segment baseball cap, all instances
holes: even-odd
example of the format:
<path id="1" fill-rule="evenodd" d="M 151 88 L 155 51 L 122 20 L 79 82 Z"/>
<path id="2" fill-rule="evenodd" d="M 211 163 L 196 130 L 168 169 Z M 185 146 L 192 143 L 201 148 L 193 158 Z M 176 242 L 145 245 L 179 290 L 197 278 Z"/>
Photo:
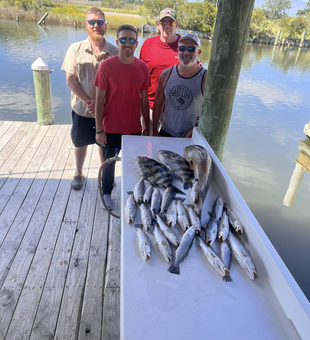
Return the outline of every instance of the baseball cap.
<path id="1" fill-rule="evenodd" d="M 177 20 L 176 18 L 176 14 L 175 10 L 168 8 L 163 9 L 160 13 L 159 20 L 160 20 L 166 17 L 170 17 L 171 18 L 175 21 Z"/>
<path id="2" fill-rule="evenodd" d="M 182 36 L 179 41 L 180 42 L 184 41 L 185 40 L 189 40 L 187 39 L 194 41 L 196 45 L 198 45 L 199 49 L 201 46 L 200 40 L 199 38 L 196 34 L 192 33 L 187 33 L 183 35 Z"/>

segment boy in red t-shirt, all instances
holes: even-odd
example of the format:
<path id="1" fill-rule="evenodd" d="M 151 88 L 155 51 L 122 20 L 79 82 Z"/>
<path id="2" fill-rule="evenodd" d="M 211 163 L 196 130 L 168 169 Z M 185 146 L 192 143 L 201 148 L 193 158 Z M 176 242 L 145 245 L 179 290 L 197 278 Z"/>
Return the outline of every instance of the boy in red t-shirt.
<path id="1" fill-rule="evenodd" d="M 105 159 L 115 156 L 115 149 L 121 150 L 121 138 L 123 134 L 130 134 L 141 135 L 141 131 L 144 135 L 149 135 L 149 117 L 148 88 L 150 80 L 149 70 L 146 64 L 140 60 L 134 57 L 134 52 L 138 44 L 136 29 L 130 25 L 123 25 L 118 29 L 116 43 L 119 48 L 119 55 L 108 59 L 101 63 L 95 79 L 96 93 L 96 105 L 95 109 L 96 129 L 96 142 L 101 145 L 104 158 Z M 111 192 L 113 187 L 115 162 L 105 165 L 103 170 L 102 181 L 102 190 L 107 207 L 112 209 Z M 146 128 L 142 131 L 141 121 L 140 122 L 141 112 Z"/>

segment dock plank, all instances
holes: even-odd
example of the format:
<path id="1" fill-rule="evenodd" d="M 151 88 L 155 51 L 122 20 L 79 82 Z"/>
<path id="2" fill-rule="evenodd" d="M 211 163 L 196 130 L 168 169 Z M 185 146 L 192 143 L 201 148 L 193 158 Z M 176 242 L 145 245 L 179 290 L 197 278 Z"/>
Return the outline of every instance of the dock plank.
<path id="1" fill-rule="evenodd" d="M 105 290 L 104 303 L 104 312 L 102 332 L 102 339 L 120 339 L 120 321 L 119 323 L 120 317 L 120 288 L 108 288 Z"/>
<path id="2" fill-rule="evenodd" d="M 27 130 L 28 129 L 30 125 L 26 123 L 27 124 L 23 124 L 22 122 L 14 122 L 6 131 L 0 138 L 0 151 L 2 151 L 0 158 L 0 164 L 1 166 L 3 160 L 5 160 L 7 156 L 8 156 L 10 151 L 14 150 L 18 142 L 18 140 L 22 138 L 22 132 Z"/>

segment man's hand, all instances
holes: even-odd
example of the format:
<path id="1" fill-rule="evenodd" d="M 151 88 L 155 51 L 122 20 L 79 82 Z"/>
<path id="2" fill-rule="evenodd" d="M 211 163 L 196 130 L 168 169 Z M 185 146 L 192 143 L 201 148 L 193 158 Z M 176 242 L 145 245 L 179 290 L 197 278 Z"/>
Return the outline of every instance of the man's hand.
<path id="1" fill-rule="evenodd" d="M 105 147 L 107 143 L 106 133 L 105 132 L 101 132 L 103 133 L 96 134 L 96 139 L 97 143 Z"/>
<path id="2" fill-rule="evenodd" d="M 86 106 L 89 113 L 94 116 L 95 114 L 95 101 L 96 103 L 95 99 L 90 99 L 92 100 L 86 101 Z"/>

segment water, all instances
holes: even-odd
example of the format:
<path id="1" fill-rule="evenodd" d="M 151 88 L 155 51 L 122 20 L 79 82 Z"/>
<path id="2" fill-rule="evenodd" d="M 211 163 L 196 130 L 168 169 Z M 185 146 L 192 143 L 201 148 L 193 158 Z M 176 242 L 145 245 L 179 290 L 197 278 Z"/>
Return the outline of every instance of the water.
<path id="1" fill-rule="evenodd" d="M 310 51 L 306 50 L 275 48 L 271 46 L 248 44 L 246 47 L 223 158 L 223 165 L 272 243 L 308 299 L 310 299 L 310 220 L 309 216 L 310 174 L 306 172 L 297 193 L 293 206 L 285 207 L 282 202 L 295 166 L 295 160 L 299 153 L 298 147 L 300 140 L 305 140 L 304 125 L 310 121 L 309 95 L 310 83 Z M 85 39 L 86 30 L 67 27 L 41 27 L 31 23 L 19 23 L 0 20 L 0 120 L 33 121 L 37 119 L 33 79 L 31 65 L 39 56 L 56 72 L 51 74 L 55 123 L 71 124 L 70 92 L 66 85 L 65 74 L 61 69 L 64 56 L 71 43 Z M 202 40 L 201 62 L 207 67 L 211 49 L 211 41 Z M 115 43 L 115 31 L 106 34 L 108 42 Z M 149 35 L 140 35 L 140 45 Z M 139 47 L 135 52 L 138 57 Z"/>

